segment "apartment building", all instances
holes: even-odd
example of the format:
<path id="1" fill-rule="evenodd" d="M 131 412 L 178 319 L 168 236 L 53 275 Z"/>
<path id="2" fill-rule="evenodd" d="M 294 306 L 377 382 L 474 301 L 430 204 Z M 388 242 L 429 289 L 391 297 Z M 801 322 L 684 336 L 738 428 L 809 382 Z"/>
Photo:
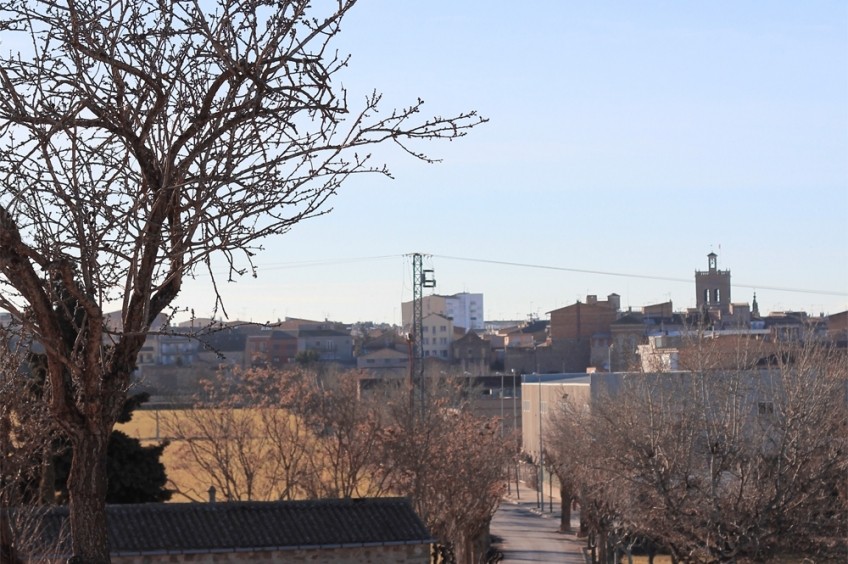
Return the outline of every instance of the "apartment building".
<path id="1" fill-rule="evenodd" d="M 422 297 L 422 313 L 424 317 L 433 314 L 438 314 L 452 319 L 454 327 L 462 328 L 466 331 L 477 330 L 483 330 L 485 325 L 483 294 L 464 292 L 448 296 L 435 294 Z M 411 332 L 413 320 L 413 301 L 402 302 L 402 323 L 405 332 Z"/>

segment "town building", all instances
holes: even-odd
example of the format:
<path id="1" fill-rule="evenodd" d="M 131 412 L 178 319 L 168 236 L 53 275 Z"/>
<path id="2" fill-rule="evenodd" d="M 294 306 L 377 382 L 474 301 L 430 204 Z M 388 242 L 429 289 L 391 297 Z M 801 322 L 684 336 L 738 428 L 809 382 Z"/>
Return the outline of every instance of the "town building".
<path id="1" fill-rule="evenodd" d="M 438 314 L 450 318 L 453 322 L 454 327 L 462 327 L 465 331 L 478 330 L 483 330 L 485 326 L 483 294 L 464 292 L 448 296 L 435 294 L 422 297 L 421 304 L 423 317 L 432 314 Z M 414 303 L 412 300 L 401 304 L 402 322 L 404 332 L 408 333 L 412 332 Z"/>
<path id="2" fill-rule="evenodd" d="M 450 360 L 450 353 L 454 335 L 454 326 L 452 318 L 436 313 L 432 313 L 424 316 L 422 323 L 423 327 L 423 335 L 422 339 L 423 353 L 425 358 L 430 357 L 437 358 L 446 361 Z"/>

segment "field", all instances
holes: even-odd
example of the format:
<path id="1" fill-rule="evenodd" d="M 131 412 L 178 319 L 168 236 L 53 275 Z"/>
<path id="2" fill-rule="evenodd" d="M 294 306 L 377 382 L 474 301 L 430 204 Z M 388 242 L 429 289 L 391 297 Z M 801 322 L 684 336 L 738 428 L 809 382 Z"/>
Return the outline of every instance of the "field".
<path id="1" fill-rule="evenodd" d="M 285 409 L 215 409 L 137 410 L 129 423 L 117 425 L 117 429 L 145 444 L 157 444 L 163 441 L 169 442 L 162 457 L 170 487 L 175 493 L 171 502 L 207 501 L 209 487 L 215 484 L 220 500 L 224 495 L 223 482 L 235 498 L 258 500 L 305 496 L 302 481 L 293 492 L 287 489 L 293 482 L 285 480 L 285 467 L 278 463 L 287 457 L 299 456 L 301 472 L 305 465 L 324 469 L 321 480 L 311 484 L 313 488 L 335 483 L 331 474 L 333 465 L 320 460 L 326 453 L 316 437 Z M 373 485 L 364 477 L 355 489 L 362 495 L 368 495 Z M 269 428 L 276 428 L 277 443 L 269 437 Z M 227 437 L 227 440 L 211 440 L 207 437 Z M 292 454 L 292 448 L 306 456 Z M 216 484 L 212 473 L 222 482 Z M 249 493 L 247 475 L 251 476 Z"/>
<path id="2" fill-rule="evenodd" d="M 185 446 L 183 442 L 167 435 L 168 426 L 187 422 L 186 410 L 138 410 L 133 413 L 133 419 L 128 423 L 116 425 L 116 429 L 142 441 L 143 444 L 159 443 L 164 440 L 170 441 L 163 454 L 162 459 L 170 483 L 168 487 L 177 491 L 170 501 L 177 502 L 202 501 L 208 499 L 208 490 L 212 484 L 209 476 L 192 461 L 181 453 Z M 260 415 L 256 412 L 254 418 Z"/>

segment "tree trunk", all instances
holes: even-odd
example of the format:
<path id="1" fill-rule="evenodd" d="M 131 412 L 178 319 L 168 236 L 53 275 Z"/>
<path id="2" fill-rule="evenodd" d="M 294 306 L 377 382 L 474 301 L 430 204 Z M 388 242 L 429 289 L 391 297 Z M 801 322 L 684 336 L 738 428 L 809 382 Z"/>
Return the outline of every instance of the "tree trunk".
<path id="1" fill-rule="evenodd" d="M 604 528 L 600 528 L 597 535 L 598 561 L 602 564 L 609 564 L 608 537 L 608 533 Z"/>
<path id="2" fill-rule="evenodd" d="M 106 456 L 109 431 L 96 434 L 86 428 L 73 437 L 72 442 L 73 459 L 68 481 L 70 522 L 74 557 L 69 562 L 76 564 L 110 564 L 105 507 L 105 501 L 107 490 L 107 461 Z"/>
<path id="3" fill-rule="evenodd" d="M 561 513 L 560 532 L 567 533 L 572 533 L 571 522 L 571 496 L 567 489 L 562 486 L 562 479 L 561 482 L 560 488 L 561 500 Z"/>

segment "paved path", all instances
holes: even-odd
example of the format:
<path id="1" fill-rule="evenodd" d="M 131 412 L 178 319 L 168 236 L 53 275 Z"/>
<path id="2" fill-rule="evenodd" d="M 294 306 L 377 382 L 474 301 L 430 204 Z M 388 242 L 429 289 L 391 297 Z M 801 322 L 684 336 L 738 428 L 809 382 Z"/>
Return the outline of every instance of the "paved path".
<path id="1" fill-rule="evenodd" d="M 560 507 L 558 502 L 553 503 L 553 514 L 549 510 L 547 495 L 544 514 L 538 509 L 537 492 L 522 485 L 517 499 L 513 484 L 512 495 L 507 496 L 494 516 L 491 526 L 491 533 L 503 540 L 496 546 L 503 554 L 505 563 L 523 563 L 542 562 L 576 564 L 583 564 L 587 563 L 583 550 L 585 542 L 574 535 L 559 533 Z M 576 511 L 572 513 L 572 525 L 575 531 L 580 522 Z"/>

